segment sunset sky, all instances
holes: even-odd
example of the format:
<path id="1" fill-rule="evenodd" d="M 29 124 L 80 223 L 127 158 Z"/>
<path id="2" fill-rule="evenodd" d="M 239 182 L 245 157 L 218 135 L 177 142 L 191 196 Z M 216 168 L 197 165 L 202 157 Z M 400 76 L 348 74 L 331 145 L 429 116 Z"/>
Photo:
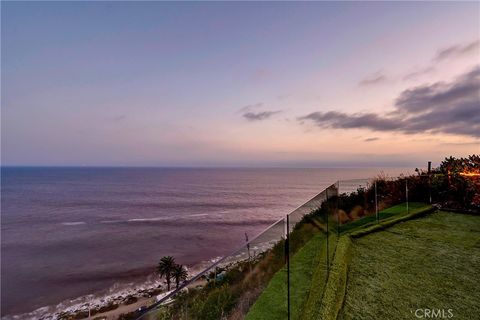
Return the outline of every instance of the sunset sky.
<path id="1" fill-rule="evenodd" d="M 305 166 L 309 167 L 376 166 L 418 166 L 429 160 L 437 162 L 447 155 L 462 156 L 480 152 L 480 3 L 372 2 L 367 3 L 195 2 L 2 2 L 2 58 L 1 82 L 2 165 L 220 166 Z"/>

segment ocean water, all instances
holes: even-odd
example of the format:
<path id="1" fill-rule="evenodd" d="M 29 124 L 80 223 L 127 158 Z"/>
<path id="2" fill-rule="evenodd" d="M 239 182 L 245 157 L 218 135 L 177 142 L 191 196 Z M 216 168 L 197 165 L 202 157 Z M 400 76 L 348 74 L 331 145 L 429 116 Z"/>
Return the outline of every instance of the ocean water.
<path id="1" fill-rule="evenodd" d="M 382 172 L 393 177 L 408 170 L 401 168 L 377 169 L 254 169 L 124 168 L 23 168 L 3 167 L 1 171 L 1 311 L 2 317 L 29 313 L 43 307 L 52 306 L 42 310 L 66 307 L 83 297 L 99 297 L 142 284 L 146 281 L 157 280 L 153 274 L 157 262 L 163 255 L 171 255 L 192 270 L 230 252 L 244 241 L 246 233 L 252 237 L 277 220 L 321 191 L 336 180 L 373 177 Z"/>

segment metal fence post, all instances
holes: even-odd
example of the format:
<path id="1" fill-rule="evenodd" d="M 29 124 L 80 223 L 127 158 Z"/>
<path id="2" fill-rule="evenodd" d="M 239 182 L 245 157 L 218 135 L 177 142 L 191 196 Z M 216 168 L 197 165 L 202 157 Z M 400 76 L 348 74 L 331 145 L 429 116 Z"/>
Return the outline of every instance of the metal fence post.
<path id="1" fill-rule="evenodd" d="M 215 265 L 214 272 L 214 286 L 216 286 L 216 280 L 217 272 L 217 268 Z"/>
<path id="2" fill-rule="evenodd" d="M 409 209 L 408 194 L 408 180 L 406 177 L 405 181 L 406 195 L 406 204 L 407 214 L 409 213 Z"/>
<path id="3" fill-rule="evenodd" d="M 341 181 L 337 180 L 337 192 L 336 205 L 335 210 L 337 218 L 337 239 L 338 241 L 339 233 L 340 224 L 339 215 L 339 200 L 340 186 L 340 182 Z"/>
<path id="4" fill-rule="evenodd" d="M 245 234 L 245 240 L 247 245 L 248 257 L 248 263 L 250 271 L 251 273 L 252 271 L 252 261 L 250 251 L 250 245 L 248 235 L 246 231 Z"/>
<path id="5" fill-rule="evenodd" d="M 286 220 L 287 227 L 286 242 L 286 252 L 287 270 L 287 319 L 290 320 L 290 268 L 289 249 L 289 215 L 287 215 Z"/>
<path id="6" fill-rule="evenodd" d="M 431 180 L 431 176 L 429 171 L 428 175 L 428 179 L 429 191 L 429 204 L 432 204 L 432 195 Z"/>
<path id="7" fill-rule="evenodd" d="M 326 207 L 325 205 L 326 211 L 326 222 L 327 226 L 326 243 L 326 251 L 327 253 L 326 258 L 327 274 L 329 271 L 329 212 L 328 193 L 328 186 L 325 190 L 326 200 Z"/>
<path id="8" fill-rule="evenodd" d="M 375 200 L 375 210 L 377 223 L 379 223 L 379 219 L 378 204 L 377 186 L 377 181 L 375 180 L 374 184 Z"/>

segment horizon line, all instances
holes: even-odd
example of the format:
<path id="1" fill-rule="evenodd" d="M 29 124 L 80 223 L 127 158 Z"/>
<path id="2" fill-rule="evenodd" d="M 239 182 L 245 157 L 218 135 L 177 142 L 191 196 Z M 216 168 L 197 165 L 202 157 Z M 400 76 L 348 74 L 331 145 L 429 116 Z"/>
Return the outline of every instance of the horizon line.
<path id="1" fill-rule="evenodd" d="M 411 165 L 370 165 L 366 166 L 362 165 L 356 166 L 290 166 L 281 165 L 279 166 L 273 165 L 261 165 L 257 166 L 245 165 L 202 165 L 148 165 L 13 165 L 10 164 L 6 165 L 0 165 L 0 168 L 142 168 L 175 169 L 253 169 L 364 169 L 387 168 L 411 168 Z"/>

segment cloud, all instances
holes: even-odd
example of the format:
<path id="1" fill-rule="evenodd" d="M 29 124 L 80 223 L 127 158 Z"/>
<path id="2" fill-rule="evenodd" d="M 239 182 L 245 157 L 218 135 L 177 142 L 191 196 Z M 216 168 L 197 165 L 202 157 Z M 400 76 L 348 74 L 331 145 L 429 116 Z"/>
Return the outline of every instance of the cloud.
<path id="1" fill-rule="evenodd" d="M 365 142 L 370 142 L 379 140 L 379 138 L 377 137 L 374 137 L 370 138 L 364 139 Z"/>
<path id="2" fill-rule="evenodd" d="M 364 86 L 375 85 L 383 83 L 387 81 L 387 78 L 385 74 L 384 74 L 380 71 L 377 72 L 365 78 L 359 82 L 360 87 L 361 86 Z"/>
<path id="3" fill-rule="evenodd" d="M 477 51 L 480 47 L 480 41 L 478 40 L 477 40 L 467 44 L 459 44 L 451 46 L 450 47 L 439 50 L 433 59 L 433 61 L 437 62 L 442 61 L 448 59 L 460 57 L 474 52 Z"/>
<path id="4" fill-rule="evenodd" d="M 464 107 L 465 104 L 469 105 L 477 103 L 478 107 L 480 84 L 480 66 L 477 66 L 451 83 L 438 82 L 431 85 L 424 85 L 403 91 L 396 100 L 395 104 L 400 112 L 415 113 L 423 112 L 435 109 L 436 112 L 447 109 L 455 114 L 459 114 L 458 110 L 460 106 Z"/>
<path id="5" fill-rule="evenodd" d="M 435 72 L 437 63 L 444 60 L 462 57 L 475 52 L 478 54 L 480 49 L 480 40 L 476 40 L 469 43 L 463 44 L 456 44 L 449 47 L 437 50 L 436 54 L 426 66 L 422 67 L 417 67 L 411 71 L 403 75 L 391 75 L 387 76 L 383 70 L 380 70 L 359 81 L 359 86 L 365 86 L 376 85 L 391 81 L 401 80 L 406 81 L 415 80 L 421 76 Z"/>
<path id="6" fill-rule="evenodd" d="M 253 81 L 260 82 L 265 81 L 271 79 L 273 75 L 272 71 L 266 68 L 259 68 L 255 70 L 251 76 L 251 78 Z"/>
<path id="7" fill-rule="evenodd" d="M 413 80 L 417 79 L 417 78 L 426 74 L 429 74 L 435 71 L 435 68 L 432 66 L 428 66 L 430 67 L 427 67 L 410 72 L 404 75 L 403 78 L 404 81 Z"/>
<path id="8" fill-rule="evenodd" d="M 359 113 L 349 114 L 335 111 L 311 113 L 297 119 L 302 123 L 309 121 L 322 128 L 356 129 L 368 129 L 374 131 L 381 131 L 400 132 L 408 134 L 423 133 L 437 133 L 452 134 L 476 137 L 480 137 L 480 65 L 476 67 L 449 83 L 439 82 L 412 88 L 402 91 L 395 101 L 395 110 L 386 115 L 373 113 Z"/>
<path id="9" fill-rule="evenodd" d="M 263 112 L 256 112 L 258 113 L 252 112 L 247 112 L 243 114 L 243 117 L 249 121 L 257 121 L 269 119 L 269 118 L 278 113 L 282 111 L 265 111 Z"/>
<path id="10" fill-rule="evenodd" d="M 109 119 L 114 122 L 120 122 L 126 119 L 127 118 L 126 115 L 120 115 L 112 117 Z"/>
<path id="11" fill-rule="evenodd" d="M 258 103 L 247 105 L 239 109 L 238 112 L 241 113 L 251 112 L 251 111 L 259 108 L 263 106 L 263 104 L 262 102 L 258 102 Z"/>
<path id="12" fill-rule="evenodd" d="M 476 141 L 470 142 L 450 142 L 444 143 L 446 142 L 440 143 L 438 144 L 441 146 L 478 146 L 476 147 L 480 146 L 480 140 Z"/>
<path id="13" fill-rule="evenodd" d="M 373 113 L 362 113 L 348 114 L 334 111 L 330 111 L 325 113 L 319 112 L 315 112 L 299 118 L 300 121 L 311 120 L 319 126 L 321 127 L 340 128 L 350 129 L 355 128 L 362 128 L 371 129 L 379 131 L 389 131 L 398 129 L 400 125 L 398 121 L 393 118 L 386 118 Z"/>
<path id="14" fill-rule="evenodd" d="M 249 121 L 258 121 L 265 120 L 270 118 L 276 114 L 281 112 L 281 110 L 267 111 L 255 111 L 264 106 L 264 103 L 260 102 L 257 103 L 249 105 L 247 105 L 239 109 L 238 112 L 242 114 L 242 117 Z"/>

